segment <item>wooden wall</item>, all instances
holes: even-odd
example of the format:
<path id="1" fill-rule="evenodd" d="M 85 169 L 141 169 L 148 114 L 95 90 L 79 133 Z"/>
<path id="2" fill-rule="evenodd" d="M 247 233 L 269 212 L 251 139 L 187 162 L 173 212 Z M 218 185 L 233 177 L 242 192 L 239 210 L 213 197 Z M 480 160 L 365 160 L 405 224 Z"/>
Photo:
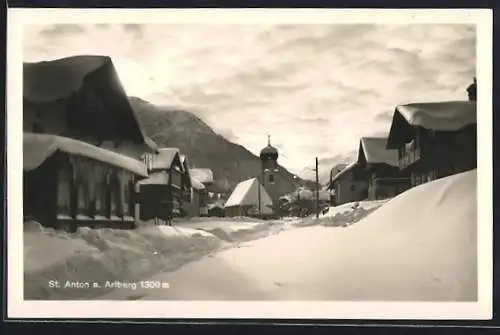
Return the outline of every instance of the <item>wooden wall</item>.
<path id="1" fill-rule="evenodd" d="M 136 176 L 128 171 L 80 156 L 71 156 L 58 152 L 38 168 L 25 174 L 25 215 L 33 215 L 44 226 L 64 226 L 71 225 L 73 230 L 77 225 L 98 227 L 111 225 L 119 227 L 132 227 L 134 222 L 134 185 Z"/>

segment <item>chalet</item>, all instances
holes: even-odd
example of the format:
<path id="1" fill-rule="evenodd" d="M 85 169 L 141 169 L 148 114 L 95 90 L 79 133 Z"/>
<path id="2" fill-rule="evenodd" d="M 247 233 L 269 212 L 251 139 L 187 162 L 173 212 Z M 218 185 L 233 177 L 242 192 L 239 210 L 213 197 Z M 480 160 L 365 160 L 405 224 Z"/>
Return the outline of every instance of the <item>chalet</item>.
<path id="1" fill-rule="evenodd" d="M 121 84 L 111 58 L 104 56 L 76 56 L 56 60 L 23 64 L 23 132 L 51 134 L 80 140 L 94 145 L 103 148 L 138 159 L 146 152 L 155 152 L 157 148 L 155 143 L 145 135 L 139 124 L 136 112 L 132 109 L 127 96 Z"/>
<path id="2" fill-rule="evenodd" d="M 182 216 L 193 217 L 197 217 L 201 215 L 200 206 L 200 200 L 206 192 L 206 186 L 202 183 L 196 178 L 191 175 L 191 170 L 189 166 L 188 158 L 184 155 L 180 155 L 180 158 L 183 169 L 183 176 L 182 180 L 183 192 L 184 195 L 182 203 Z"/>
<path id="3" fill-rule="evenodd" d="M 335 205 L 339 205 L 350 202 L 362 200 L 368 198 L 368 186 L 363 169 L 355 161 L 347 166 L 333 177 L 330 181 L 330 189 L 333 189 L 335 193 Z"/>
<path id="4" fill-rule="evenodd" d="M 400 173 L 399 166 L 398 151 L 393 149 L 386 149 L 387 143 L 387 138 L 379 137 L 363 137 L 360 141 L 358 153 L 358 158 L 357 163 L 360 168 L 364 169 L 368 183 L 368 199 L 373 200 L 388 198 L 393 197 L 406 190 L 410 187 L 410 178 L 406 175 Z"/>
<path id="5" fill-rule="evenodd" d="M 185 203 L 186 207 L 186 215 L 189 217 L 198 217 L 202 215 L 201 206 L 204 195 L 206 191 L 205 185 L 204 185 L 195 178 L 191 177 L 192 190 L 190 202 Z"/>
<path id="6" fill-rule="evenodd" d="M 74 232 L 79 226 L 97 227 L 134 228 L 134 184 L 140 179 L 147 177 L 146 167 L 141 161 L 70 138 L 47 134 L 24 133 L 23 138 L 23 207 L 25 219 L 29 218 L 37 220 L 45 226 L 67 229 Z"/>
<path id="7" fill-rule="evenodd" d="M 397 106 L 394 113 L 387 143 L 387 149 L 394 149 L 398 151 L 400 172 L 410 174 L 412 187 L 429 181 L 476 168 L 477 164 L 477 128 L 476 101 L 450 101 L 448 102 L 416 103 Z"/>
<path id="8" fill-rule="evenodd" d="M 241 182 L 237 185 L 226 202 L 225 205 L 225 212 L 226 216 L 259 216 L 259 197 L 260 199 L 261 216 L 272 216 L 274 213 L 273 208 L 273 203 L 269 195 L 262 185 L 259 182 L 257 178 L 253 178 Z M 259 186 L 260 188 L 260 195 L 259 192 Z"/>
<path id="9" fill-rule="evenodd" d="M 159 219 L 171 224 L 173 217 L 181 215 L 181 206 L 186 193 L 182 192 L 188 187 L 183 186 L 185 173 L 178 148 L 160 148 L 158 154 L 149 154 L 145 155 L 146 166 L 149 173 L 149 177 L 138 182 L 136 190 L 139 194 L 139 211 L 141 220 L 146 221 Z"/>
<path id="10" fill-rule="evenodd" d="M 119 80 L 111 59 L 103 56 L 77 56 L 57 60 L 35 63 L 23 63 L 23 108 L 24 154 L 24 214 L 51 226 L 70 226 L 72 230 L 79 225 L 96 226 L 119 225 L 137 216 L 130 201 L 136 201 L 135 190 L 128 183 L 134 183 L 144 177 L 145 166 L 139 158 L 145 153 L 154 153 L 157 149 L 155 143 L 143 133 L 137 117 Z M 65 193 L 72 208 L 59 210 L 64 212 L 54 214 L 53 209 L 45 208 L 48 212 L 40 211 L 39 203 L 42 197 L 48 203 L 56 203 L 62 199 L 51 198 Z M 45 183 L 54 183 L 60 192 L 42 193 L 40 185 L 50 186 Z M 38 156 L 40 165 L 33 164 L 31 155 Z M 52 174 L 44 169 L 48 164 L 54 168 Z M 117 194 L 122 191 L 130 194 L 119 199 Z M 122 200 L 129 205 L 118 202 Z"/>
<path id="11" fill-rule="evenodd" d="M 208 216 L 208 207 L 207 207 L 210 202 L 209 195 L 209 189 L 213 187 L 214 183 L 214 175 L 212 170 L 207 168 L 191 168 L 190 173 L 191 177 L 195 179 L 201 183 L 205 187 L 198 190 L 199 202 L 200 212 L 200 216 Z"/>

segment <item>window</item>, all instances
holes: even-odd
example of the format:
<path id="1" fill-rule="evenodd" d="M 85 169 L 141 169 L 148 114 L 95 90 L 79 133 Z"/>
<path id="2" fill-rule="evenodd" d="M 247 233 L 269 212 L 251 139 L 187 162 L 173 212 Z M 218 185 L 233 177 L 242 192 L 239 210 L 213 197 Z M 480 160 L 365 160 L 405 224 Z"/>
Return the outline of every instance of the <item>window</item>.
<path id="1" fill-rule="evenodd" d="M 274 176 L 275 175 L 271 174 L 269 176 L 269 183 L 272 183 L 270 184 L 274 183 Z"/>
<path id="2" fill-rule="evenodd" d="M 69 167 L 65 167 L 59 171 L 58 180 L 58 188 L 57 192 L 58 206 L 58 214 L 70 216 L 70 203 L 72 180 L 72 174 Z"/>
<path id="3" fill-rule="evenodd" d="M 89 182 L 87 179 L 83 178 L 78 181 L 78 186 L 77 184 L 78 190 L 77 196 L 78 202 L 78 210 L 77 214 L 79 215 L 83 215 L 87 216 L 88 215 L 89 205 Z"/>

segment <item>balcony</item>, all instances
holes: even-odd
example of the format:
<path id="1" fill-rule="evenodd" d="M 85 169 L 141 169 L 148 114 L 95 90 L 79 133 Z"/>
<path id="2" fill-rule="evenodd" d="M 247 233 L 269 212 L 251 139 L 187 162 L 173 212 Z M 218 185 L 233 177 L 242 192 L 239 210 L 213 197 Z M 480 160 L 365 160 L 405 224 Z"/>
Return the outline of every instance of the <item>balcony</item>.
<path id="1" fill-rule="evenodd" d="M 369 199 L 373 200 L 391 198 L 411 188 L 411 178 L 376 178 L 371 181 L 369 189 L 368 194 Z"/>

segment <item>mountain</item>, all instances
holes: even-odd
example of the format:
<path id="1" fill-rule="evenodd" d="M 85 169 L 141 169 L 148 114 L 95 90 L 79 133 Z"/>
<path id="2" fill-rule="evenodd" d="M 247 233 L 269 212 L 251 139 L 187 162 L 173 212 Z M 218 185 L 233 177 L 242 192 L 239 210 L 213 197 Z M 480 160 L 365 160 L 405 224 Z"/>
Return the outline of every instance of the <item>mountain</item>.
<path id="1" fill-rule="evenodd" d="M 260 172 L 260 159 L 242 146 L 231 142 L 222 136 L 218 134 L 199 118 L 190 112 L 180 109 L 156 106 L 144 100 L 134 97 L 129 97 L 130 102 L 138 117 L 141 126 L 147 135 L 157 143 L 159 147 L 176 147 L 187 156 L 191 167 L 212 169 L 216 182 L 216 187 L 225 191 L 230 191 L 241 181 L 255 177 Z M 280 193 L 285 194 L 294 190 L 296 186 L 303 186 L 314 187 L 314 182 L 303 180 L 299 178 L 294 181 L 292 173 L 281 167 L 281 178 L 277 178 L 276 182 Z"/>

